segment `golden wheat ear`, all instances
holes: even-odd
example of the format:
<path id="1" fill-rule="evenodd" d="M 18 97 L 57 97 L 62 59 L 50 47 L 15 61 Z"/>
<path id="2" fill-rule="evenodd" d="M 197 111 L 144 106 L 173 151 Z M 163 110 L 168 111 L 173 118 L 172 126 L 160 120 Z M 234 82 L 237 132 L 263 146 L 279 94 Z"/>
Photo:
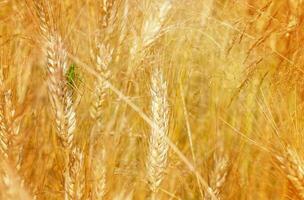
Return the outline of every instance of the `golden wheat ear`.
<path id="1" fill-rule="evenodd" d="M 165 31 L 164 24 L 168 16 L 168 14 L 172 7 L 172 3 L 171 0 L 164 0 L 163 2 L 157 5 L 156 6 L 156 12 L 148 12 L 147 16 L 144 17 L 144 21 L 143 23 L 139 34 L 135 36 L 132 46 L 130 50 L 131 59 L 135 59 L 137 55 L 138 56 L 139 56 L 141 52 L 153 44 L 164 32 Z"/>
<path id="2" fill-rule="evenodd" d="M 287 147 L 285 151 L 282 155 L 276 157 L 277 160 L 281 169 L 282 169 L 285 174 L 285 175 L 297 192 L 299 197 L 304 200 L 304 162 L 303 158 L 300 157 L 296 150 L 290 147 Z"/>
<path id="3" fill-rule="evenodd" d="M 85 187 L 84 163 L 84 155 L 81 149 L 74 147 L 70 154 L 69 173 L 68 180 L 69 184 L 67 186 L 67 191 L 68 195 L 67 199 L 76 200 L 80 200 L 84 197 Z"/>
<path id="4" fill-rule="evenodd" d="M 22 179 L 16 174 L 15 170 L 11 168 L 7 161 L 3 160 L 1 161 L 0 162 L 0 190 L 1 188 L 0 197 L 1 199 L 10 200 L 21 199 L 28 200 L 32 200 L 34 199 L 30 194 L 24 187 L 24 185 Z"/>
<path id="5" fill-rule="evenodd" d="M 214 164 L 214 165 L 213 169 L 209 175 L 209 185 L 213 192 L 215 196 L 219 199 L 221 199 L 221 191 L 227 178 L 229 162 L 228 156 L 226 155 L 222 152 L 215 152 L 213 160 Z M 212 200 L 212 198 L 207 191 L 204 197 L 205 200 Z"/>
<path id="6" fill-rule="evenodd" d="M 106 151 L 104 150 L 101 151 L 101 152 L 97 154 L 99 156 L 95 156 L 93 160 L 93 173 L 94 179 L 92 189 L 92 198 L 97 200 L 101 200 L 105 198 L 104 197 L 106 192 L 106 162 L 105 164 L 106 158 L 105 160 L 106 155 Z"/>
<path id="7" fill-rule="evenodd" d="M 147 177 L 150 189 L 152 194 L 152 198 L 156 198 L 157 193 L 160 187 L 160 185 L 164 177 L 164 172 L 166 168 L 167 164 L 169 146 L 166 140 L 168 134 L 169 128 L 169 109 L 167 93 L 167 84 L 165 80 L 162 72 L 159 67 L 155 67 L 152 71 L 151 80 L 151 108 L 152 118 L 155 126 L 151 127 L 151 132 L 149 140 L 149 147 L 147 161 L 146 165 L 147 169 Z"/>

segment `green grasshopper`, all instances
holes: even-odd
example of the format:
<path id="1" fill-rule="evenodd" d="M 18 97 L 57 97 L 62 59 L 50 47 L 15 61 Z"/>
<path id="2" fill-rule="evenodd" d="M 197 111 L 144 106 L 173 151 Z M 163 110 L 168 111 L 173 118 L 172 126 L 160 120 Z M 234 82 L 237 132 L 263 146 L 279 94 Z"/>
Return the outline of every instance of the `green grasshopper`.
<path id="1" fill-rule="evenodd" d="M 77 87 L 79 80 L 81 83 L 81 80 L 79 76 L 76 72 L 76 64 L 72 63 L 69 67 L 69 68 L 66 74 L 67 83 L 71 88 L 76 89 L 74 88 L 78 89 L 78 87 Z"/>

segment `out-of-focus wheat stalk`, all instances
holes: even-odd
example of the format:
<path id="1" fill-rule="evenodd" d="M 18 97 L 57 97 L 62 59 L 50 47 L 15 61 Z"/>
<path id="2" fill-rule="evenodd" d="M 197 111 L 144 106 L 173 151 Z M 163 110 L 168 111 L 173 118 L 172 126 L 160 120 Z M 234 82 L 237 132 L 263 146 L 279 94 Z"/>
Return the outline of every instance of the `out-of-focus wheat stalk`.
<path id="1" fill-rule="evenodd" d="M 164 77 L 160 67 L 155 67 L 152 72 L 151 79 L 151 106 L 152 118 L 155 124 L 152 128 L 150 137 L 149 142 L 149 147 L 147 161 L 146 165 L 147 167 L 147 176 L 150 189 L 152 193 L 152 199 L 155 198 L 158 191 L 161 183 L 164 177 L 164 172 L 167 165 L 168 154 L 169 146 L 165 138 L 168 134 L 169 128 L 169 107 L 167 93 L 167 84 Z"/>
<path id="2" fill-rule="evenodd" d="M 302 158 L 298 155 L 297 151 L 290 147 L 287 147 L 285 152 L 280 156 L 276 156 L 277 159 L 280 165 L 279 165 L 284 172 L 286 176 L 291 183 L 297 191 L 300 198 L 304 199 L 304 162 Z"/>

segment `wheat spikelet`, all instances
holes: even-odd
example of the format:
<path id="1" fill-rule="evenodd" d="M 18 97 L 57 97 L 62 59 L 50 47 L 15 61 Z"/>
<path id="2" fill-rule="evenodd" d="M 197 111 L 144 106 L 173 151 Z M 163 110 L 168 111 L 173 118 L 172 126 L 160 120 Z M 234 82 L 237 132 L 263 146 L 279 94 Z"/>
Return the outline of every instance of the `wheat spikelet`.
<path id="1" fill-rule="evenodd" d="M 299 198 L 300 196 L 303 200 L 304 198 L 304 162 L 302 158 L 300 158 L 300 157 L 296 151 L 290 147 L 287 147 L 286 151 L 284 152 L 283 156 L 278 156 L 276 157 L 280 164 L 281 169 L 285 172 L 286 176 L 291 183 L 298 192 Z"/>
<path id="2" fill-rule="evenodd" d="M 94 166 L 93 171 L 94 180 L 92 192 L 92 199 L 101 200 L 102 200 L 105 194 L 106 186 L 106 175 L 105 154 L 106 156 L 105 150 L 102 150 L 100 156 L 94 158 L 93 163 Z"/>
<path id="3" fill-rule="evenodd" d="M 114 0 L 102 0 L 101 9 L 101 17 L 100 22 L 103 28 L 104 26 L 104 28 L 108 27 L 110 21 L 112 8 L 114 3 Z"/>
<path id="4" fill-rule="evenodd" d="M 210 184 L 209 182 L 210 187 L 217 198 L 220 199 L 220 191 L 223 186 L 224 182 L 225 183 L 227 175 L 228 162 L 228 158 L 226 155 L 222 154 L 218 155 L 219 154 L 214 154 L 214 168 L 210 174 Z M 204 198 L 204 199 L 209 200 L 213 199 L 212 198 L 207 192 Z"/>
<path id="5" fill-rule="evenodd" d="M 166 138 L 168 134 L 169 112 L 169 107 L 167 97 L 167 85 L 162 73 L 159 67 L 153 68 L 151 79 L 151 96 L 152 100 L 151 105 L 152 118 L 155 124 L 152 128 L 150 137 L 149 142 L 149 146 L 147 162 L 147 175 L 150 189 L 153 195 L 156 194 L 163 178 L 163 174 L 167 164 L 167 155 L 169 147 L 167 141 L 166 143 Z"/>

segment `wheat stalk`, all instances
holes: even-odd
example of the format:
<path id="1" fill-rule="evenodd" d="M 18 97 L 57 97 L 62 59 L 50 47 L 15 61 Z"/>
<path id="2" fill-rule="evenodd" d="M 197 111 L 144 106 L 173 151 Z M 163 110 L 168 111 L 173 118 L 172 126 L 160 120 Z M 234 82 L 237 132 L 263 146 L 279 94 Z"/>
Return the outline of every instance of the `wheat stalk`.
<path id="1" fill-rule="evenodd" d="M 300 157 L 296 151 L 290 147 L 287 147 L 286 150 L 282 156 L 276 156 L 276 157 L 279 162 L 281 169 L 285 172 L 286 176 L 291 183 L 298 192 L 300 198 L 304 200 L 304 162 L 302 158 L 300 158 Z"/>
<path id="2" fill-rule="evenodd" d="M 151 96 L 152 100 L 151 105 L 152 118 L 155 124 L 152 128 L 150 137 L 149 142 L 149 146 L 147 162 L 147 174 L 149 186 L 152 193 L 152 197 L 154 197 L 159 189 L 161 183 L 163 179 L 163 174 L 167 164 L 167 157 L 169 147 L 167 141 L 166 143 L 166 138 L 168 134 L 169 126 L 168 128 L 169 118 L 169 107 L 167 97 L 167 84 L 161 71 L 159 67 L 155 67 L 152 72 L 151 79 Z"/>

